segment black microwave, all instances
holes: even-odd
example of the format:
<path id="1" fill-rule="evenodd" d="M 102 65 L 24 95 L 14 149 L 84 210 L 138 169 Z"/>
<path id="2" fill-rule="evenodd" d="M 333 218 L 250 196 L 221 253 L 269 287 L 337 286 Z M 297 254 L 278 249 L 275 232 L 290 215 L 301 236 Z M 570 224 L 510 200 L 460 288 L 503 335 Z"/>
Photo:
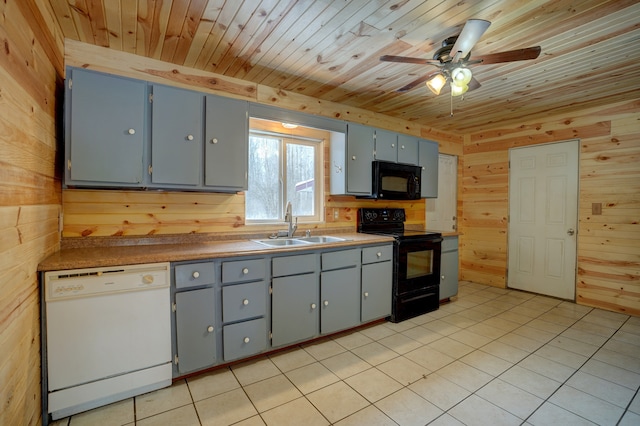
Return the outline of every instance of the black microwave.
<path id="1" fill-rule="evenodd" d="M 394 200 L 412 200 L 421 198 L 421 167 L 414 165 L 375 160 L 372 163 L 372 198 Z"/>

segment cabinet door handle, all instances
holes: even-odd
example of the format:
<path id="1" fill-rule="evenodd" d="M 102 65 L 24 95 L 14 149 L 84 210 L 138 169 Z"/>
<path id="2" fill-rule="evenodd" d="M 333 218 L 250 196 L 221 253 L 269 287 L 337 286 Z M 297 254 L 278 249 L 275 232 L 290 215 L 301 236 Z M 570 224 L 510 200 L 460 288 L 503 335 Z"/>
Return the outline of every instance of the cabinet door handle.
<path id="1" fill-rule="evenodd" d="M 129 133 L 127 134 L 134 135 L 136 133 L 135 129 L 131 128 L 129 128 L 127 132 Z"/>
<path id="2" fill-rule="evenodd" d="M 441 275 L 441 279 L 444 280 L 445 279 L 445 275 Z"/>
<path id="3" fill-rule="evenodd" d="M 245 275 L 249 273 L 249 269 L 245 267 L 245 268 L 242 269 L 242 273 Z"/>
<path id="4" fill-rule="evenodd" d="M 246 305 L 245 306 L 249 304 L 249 300 L 248 299 L 244 299 L 242 303 L 244 304 L 242 305 Z"/>
<path id="5" fill-rule="evenodd" d="M 192 274 L 192 277 L 195 279 L 199 278 L 200 275 L 198 271 L 194 271 Z"/>
<path id="6" fill-rule="evenodd" d="M 392 143 L 391 146 L 393 148 L 395 148 L 395 144 Z"/>
<path id="7" fill-rule="evenodd" d="M 207 331 L 210 333 L 213 332 L 214 328 L 214 327 L 210 325 L 210 326 L 207 327 Z"/>
<path id="8" fill-rule="evenodd" d="M 401 149 L 403 149 L 404 151 L 405 147 L 404 145 L 403 145 L 401 145 Z"/>
<path id="9" fill-rule="evenodd" d="M 218 139 L 216 138 L 212 138 L 214 139 L 211 139 L 210 143 L 212 144 L 216 144 L 218 143 Z"/>
<path id="10" fill-rule="evenodd" d="M 314 303 L 311 304 L 311 309 L 316 309 L 317 305 Z"/>
<path id="11" fill-rule="evenodd" d="M 323 302 L 324 306 L 328 306 L 329 304 L 330 303 L 326 300 Z"/>
<path id="12" fill-rule="evenodd" d="M 356 156 L 354 156 L 356 155 L 352 156 L 352 160 L 356 160 Z"/>
<path id="13" fill-rule="evenodd" d="M 365 298 L 369 296 L 369 293 L 368 292 L 364 292 L 364 296 Z"/>
<path id="14" fill-rule="evenodd" d="M 194 136 L 190 134 L 188 135 L 187 135 L 186 139 L 190 141 L 194 140 Z"/>
<path id="15" fill-rule="evenodd" d="M 250 342 L 250 338 L 248 337 L 246 337 L 243 339 L 244 343 L 248 343 Z"/>

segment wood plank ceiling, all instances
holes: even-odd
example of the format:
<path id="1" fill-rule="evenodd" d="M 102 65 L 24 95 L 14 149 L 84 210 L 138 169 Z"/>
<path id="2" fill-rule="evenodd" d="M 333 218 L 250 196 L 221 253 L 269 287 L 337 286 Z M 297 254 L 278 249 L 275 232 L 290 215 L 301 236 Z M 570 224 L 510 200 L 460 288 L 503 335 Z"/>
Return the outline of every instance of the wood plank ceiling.
<path id="1" fill-rule="evenodd" d="M 640 97 L 640 1 L 630 0 L 345 0 L 48 0 L 66 37 L 93 44 L 238 78 L 421 123 L 438 129 L 461 133 L 483 130 L 500 124 L 533 120 L 557 113 L 569 115 L 574 110 Z M 397 89 L 436 69 L 432 66 L 378 61 L 381 55 L 401 55 L 431 59 L 445 38 L 459 34 L 466 20 L 471 18 L 490 20 L 492 24 L 471 52 L 473 56 L 539 45 L 543 51 L 537 59 L 503 64 L 470 66 L 481 87 L 461 97 L 452 98 L 446 94 L 435 96 L 422 84 L 408 92 L 398 93 Z"/>

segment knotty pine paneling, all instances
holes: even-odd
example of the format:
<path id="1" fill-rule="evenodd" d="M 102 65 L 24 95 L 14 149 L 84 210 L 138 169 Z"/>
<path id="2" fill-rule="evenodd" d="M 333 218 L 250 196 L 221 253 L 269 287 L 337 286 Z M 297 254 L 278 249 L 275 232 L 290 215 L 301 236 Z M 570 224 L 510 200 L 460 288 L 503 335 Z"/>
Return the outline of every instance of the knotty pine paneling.
<path id="1" fill-rule="evenodd" d="M 61 192 L 60 169 L 56 162 L 59 146 L 57 140 L 57 114 L 60 110 L 63 66 L 62 36 L 50 6 L 40 0 L 8 0 L 0 4 L 0 35 L 4 41 L 0 56 L 0 207 L 0 338 L 0 425 L 35 425 L 42 424 L 40 376 L 40 321 L 39 284 L 37 270 L 38 263 L 59 248 L 58 218 L 61 207 Z"/>
<path id="2" fill-rule="evenodd" d="M 579 224 L 577 238 L 577 264 L 576 303 L 633 314 L 640 314 L 640 101 L 629 101 L 583 111 L 577 114 L 561 116 L 511 127 L 498 127 L 492 130 L 469 134 L 465 137 L 462 194 L 463 219 L 460 224 L 462 233 L 460 251 L 461 279 L 502 287 L 506 286 L 507 261 L 508 171 L 508 148 L 580 138 Z M 592 203 L 602 203 L 602 215 L 592 215 Z"/>

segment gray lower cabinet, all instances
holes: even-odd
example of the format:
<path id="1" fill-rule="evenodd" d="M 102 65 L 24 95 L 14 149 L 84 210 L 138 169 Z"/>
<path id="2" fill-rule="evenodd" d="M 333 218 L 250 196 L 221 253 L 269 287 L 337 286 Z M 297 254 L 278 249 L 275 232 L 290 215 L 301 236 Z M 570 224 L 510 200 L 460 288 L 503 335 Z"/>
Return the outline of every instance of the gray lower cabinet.
<path id="1" fill-rule="evenodd" d="M 144 146 L 147 132 L 146 125 L 147 88 L 145 82 L 112 76 L 81 69 L 69 69 L 67 71 L 65 113 L 65 167 L 65 186 L 109 186 L 138 187 L 142 185 L 144 164 L 143 160 Z"/>
<path id="2" fill-rule="evenodd" d="M 316 272 L 292 276 L 272 278 L 272 346 L 277 347 L 308 339 L 317 335 L 319 320 L 318 300 L 319 296 L 318 276 Z"/>
<path id="3" fill-rule="evenodd" d="M 151 181 L 153 185 L 170 185 L 197 186 L 201 183 L 202 167 L 203 132 L 203 114 L 204 98 L 201 93 L 160 85 L 153 85 L 153 92 L 151 149 Z"/>
<path id="4" fill-rule="evenodd" d="M 442 247 L 441 262 L 440 297 L 441 300 L 445 300 L 458 294 L 458 276 L 459 272 L 458 261 L 458 237 L 456 236 L 443 237 Z"/>
<path id="5" fill-rule="evenodd" d="M 392 303 L 393 245 L 390 244 L 382 246 L 368 247 L 362 249 L 362 271 L 361 302 L 361 321 L 366 322 L 381 318 L 384 318 L 391 315 Z"/>
<path id="6" fill-rule="evenodd" d="M 179 373 L 186 373 L 207 367 L 216 363 L 216 344 L 215 321 L 215 289 L 211 287 L 181 292 L 175 294 L 176 334 L 177 357 L 178 361 L 177 365 Z"/>
<path id="7" fill-rule="evenodd" d="M 223 261 L 221 267 L 221 277 L 222 318 L 223 357 L 226 362 L 254 355 L 266 350 L 268 330 L 266 321 L 268 292 L 266 259 L 260 258 L 258 259 L 242 259 L 230 261 Z"/>
<path id="8" fill-rule="evenodd" d="M 323 253 L 321 255 L 322 271 L 320 277 L 320 333 L 323 334 L 335 332 L 356 326 L 360 324 L 360 248 Z"/>

